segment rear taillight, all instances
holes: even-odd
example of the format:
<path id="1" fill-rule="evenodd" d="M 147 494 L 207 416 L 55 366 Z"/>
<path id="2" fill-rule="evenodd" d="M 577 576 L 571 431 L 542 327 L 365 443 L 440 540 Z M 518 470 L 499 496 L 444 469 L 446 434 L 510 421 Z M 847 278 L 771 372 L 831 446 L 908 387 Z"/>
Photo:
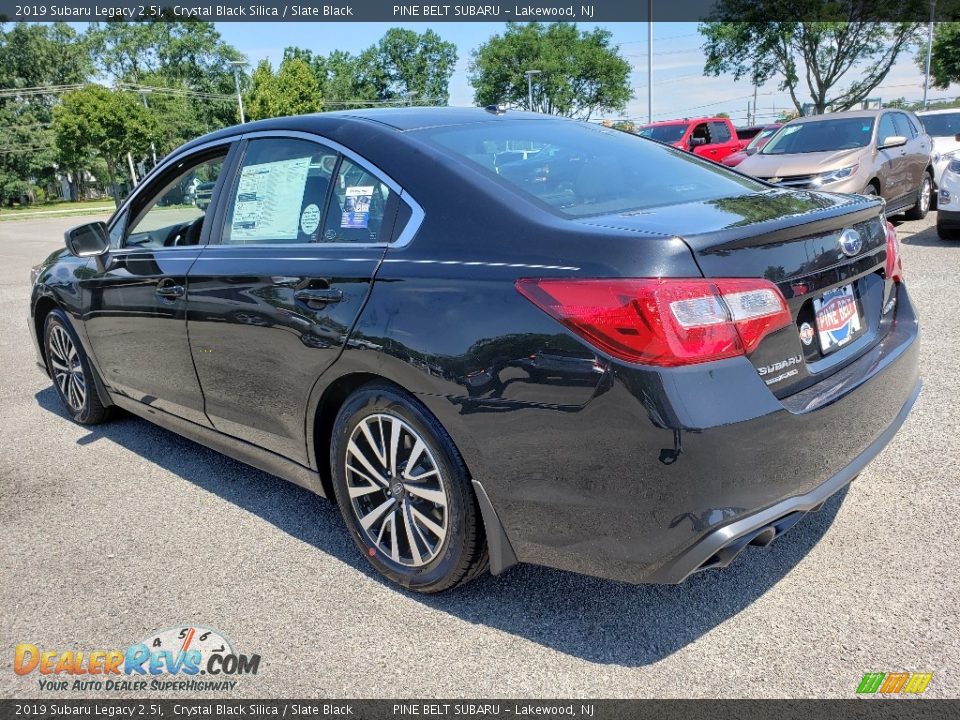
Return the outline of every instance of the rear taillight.
<path id="1" fill-rule="evenodd" d="M 742 355 L 752 352 L 766 335 L 791 323 L 791 317 L 782 294 L 772 282 L 756 279 L 545 279 L 520 279 L 515 286 L 526 298 L 594 346 L 622 360 L 664 366 L 680 366 Z"/>
<path id="2" fill-rule="evenodd" d="M 900 248 L 900 243 L 894 226 L 890 222 L 886 222 L 886 248 L 887 250 L 885 271 L 886 277 L 900 283 L 903 279 L 903 271 Z"/>

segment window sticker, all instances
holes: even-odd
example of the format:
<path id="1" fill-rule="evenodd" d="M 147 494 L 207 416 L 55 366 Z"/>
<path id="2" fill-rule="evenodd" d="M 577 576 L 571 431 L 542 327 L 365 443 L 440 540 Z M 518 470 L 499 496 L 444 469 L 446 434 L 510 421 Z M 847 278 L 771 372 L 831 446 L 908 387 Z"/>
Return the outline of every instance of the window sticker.
<path id="1" fill-rule="evenodd" d="M 298 219 L 311 158 L 305 157 L 247 166 L 242 169 L 234 207 L 230 240 L 242 242 L 255 242 L 259 240 L 296 240 L 298 236 Z"/>
<path id="2" fill-rule="evenodd" d="M 364 229 L 368 227 L 371 202 L 374 190 L 374 186 L 347 186 L 340 228 L 357 228 Z"/>
<path id="3" fill-rule="evenodd" d="M 300 227 L 303 233 L 307 235 L 312 235 L 318 228 L 320 220 L 320 211 L 317 205 L 311 203 L 304 208 L 301 214 L 300 221 Z"/>

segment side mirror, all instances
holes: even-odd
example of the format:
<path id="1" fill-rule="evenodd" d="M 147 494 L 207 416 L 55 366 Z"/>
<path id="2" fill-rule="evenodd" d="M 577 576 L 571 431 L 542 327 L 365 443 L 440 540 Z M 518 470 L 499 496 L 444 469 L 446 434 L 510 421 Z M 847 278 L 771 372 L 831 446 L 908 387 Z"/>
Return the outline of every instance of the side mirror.
<path id="1" fill-rule="evenodd" d="M 102 255 L 108 250 L 110 244 L 108 231 L 104 222 L 100 221 L 86 224 L 69 229 L 65 233 L 65 244 L 69 252 L 73 255 L 80 258 L 95 257 Z"/>
<path id="2" fill-rule="evenodd" d="M 693 147 L 702 146 L 707 144 L 706 138 L 700 137 L 690 137 L 690 144 L 691 148 Z"/>
<path id="3" fill-rule="evenodd" d="M 904 146 L 908 139 L 904 136 L 899 136 L 895 135 L 886 137 L 881 141 L 880 149 L 886 149 Z"/>
<path id="4" fill-rule="evenodd" d="M 960 142 L 960 132 L 959 132 L 955 135 L 954 139 L 958 142 Z"/>

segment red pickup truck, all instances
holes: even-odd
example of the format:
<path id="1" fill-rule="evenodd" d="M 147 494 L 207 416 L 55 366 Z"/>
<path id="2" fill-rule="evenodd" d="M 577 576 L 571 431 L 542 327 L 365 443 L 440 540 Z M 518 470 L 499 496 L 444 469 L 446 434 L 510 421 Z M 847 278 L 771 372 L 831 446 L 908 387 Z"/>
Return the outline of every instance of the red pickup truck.
<path id="1" fill-rule="evenodd" d="M 727 156 L 743 148 L 749 141 L 739 139 L 735 128 L 728 118 L 718 117 L 704 117 L 700 118 L 673 120 L 653 123 L 642 127 L 638 131 L 640 135 L 699 155 L 719 163 Z"/>

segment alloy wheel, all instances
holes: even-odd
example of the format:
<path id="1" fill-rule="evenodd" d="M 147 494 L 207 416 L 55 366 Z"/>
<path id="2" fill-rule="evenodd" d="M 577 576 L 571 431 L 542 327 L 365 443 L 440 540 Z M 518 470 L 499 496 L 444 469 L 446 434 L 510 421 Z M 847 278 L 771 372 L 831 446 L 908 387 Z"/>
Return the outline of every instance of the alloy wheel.
<path id="1" fill-rule="evenodd" d="M 918 202 L 921 213 L 925 213 L 929 210 L 931 198 L 931 185 L 929 177 L 925 172 L 920 191 L 920 195 L 918 199 Z"/>
<path id="2" fill-rule="evenodd" d="M 85 405 L 87 386 L 79 353 L 69 333 L 61 326 L 54 324 L 50 331 L 49 342 L 49 357 L 54 379 L 61 393 L 71 410 L 78 413 Z"/>
<path id="3" fill-rule="evenodd" d="M 409 567 L 422 567 L 434 560 L 442 550 L 448 534 L 448 496 L 441 471 L 427 442 L 411 425 L 390 414 L 378 413 L 363 418 L 352 431 L 346 450 L 346 482 L 353 513 L 371 546 L 394 562 Z"/>

